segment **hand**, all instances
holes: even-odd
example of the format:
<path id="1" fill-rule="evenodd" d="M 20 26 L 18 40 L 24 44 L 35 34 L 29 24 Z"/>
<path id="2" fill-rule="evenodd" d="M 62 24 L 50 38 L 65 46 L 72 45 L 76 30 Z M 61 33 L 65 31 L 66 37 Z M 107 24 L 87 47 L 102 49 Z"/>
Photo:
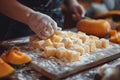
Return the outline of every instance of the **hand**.
<path id="1" fill-rule="evenodd" d="M 76 21 L 82 19 L 80 18 L 84 17 L 85 13 L 85 11 L 83 7 L 75 0 L 74 1 L 70 3 L 70 8 L 69 6 L 70 9 L 69 10 L 71 11 L 73 19 L 74 20 Z"/>
<path id="2" fill-rule="evenodd" d="M 30 16 L 30 20 L 29 18 L 28 24 L 32 31 L 33 30 L 37 35 L 37 36 L 41 38 L 42 39 L 46 39 L 52 35 L 53 33 L 54 35 L 54 33 L 57 29 L 57 23 L 50 17 L 44 14 L 37 12 L 32 13 Z"/>

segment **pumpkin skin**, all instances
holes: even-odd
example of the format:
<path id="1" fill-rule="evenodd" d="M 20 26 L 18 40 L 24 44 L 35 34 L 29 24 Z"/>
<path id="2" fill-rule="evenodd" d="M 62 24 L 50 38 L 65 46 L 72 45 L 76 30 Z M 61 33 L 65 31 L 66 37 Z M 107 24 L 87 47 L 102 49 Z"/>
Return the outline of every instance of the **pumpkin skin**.
<path id="1" fill-rule="evenodd" d="M 14 68 L 13 68 L 0 58 L 0 78 L 2 78 L 7 76 L 13 73 L 14 72 Z"/>
<path id="2" fill-rule="evenodd" d="M 1 58 L 5 61 L 11 64 L 15 65 L 19 65 L 27 63 L 31 61 L 32 59 L 28 56 L 22 52 L 18 49 L 17 48 L 13 48 L 7 53 L 9 54 L 3 53 L 1 56 Z"/>
<path id="3" fill-rule="evenodd" d="M 79 23 L 78 21 L 77 28 L 78 30 L 86 33 L 87 34 L 94 35 L 100 37 L 104 37 L 109 34 L 110 30 L 111 30 L 111 26 L 110 26 L 109 22 L 108 22 L 105 20 L 98 20 L 88 19 L 85 19 L 81 20 Z"/>

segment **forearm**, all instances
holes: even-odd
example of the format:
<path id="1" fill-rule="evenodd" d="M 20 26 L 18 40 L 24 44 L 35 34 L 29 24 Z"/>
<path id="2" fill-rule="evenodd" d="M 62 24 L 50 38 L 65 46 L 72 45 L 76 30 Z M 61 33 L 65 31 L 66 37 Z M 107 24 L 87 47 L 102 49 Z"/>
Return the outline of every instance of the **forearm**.
<path id="1" fill-rule="evenodd" d="M 9 0 L 9 3 L 8 0 L 0 0 L 0 12 L 11 18 L 26 24 L 27 23 L 29 19 L 29 15 L 34 12 L 33 10 L 19 3 L 18 1 L 14 0 Z"/>
<path id="2" fill-rule="evenodd" d="M 78 1 L 76 0 L 64 0 L 64 4 L 67 6 L 70 6 L 72 2 L 73 3 Z"/>

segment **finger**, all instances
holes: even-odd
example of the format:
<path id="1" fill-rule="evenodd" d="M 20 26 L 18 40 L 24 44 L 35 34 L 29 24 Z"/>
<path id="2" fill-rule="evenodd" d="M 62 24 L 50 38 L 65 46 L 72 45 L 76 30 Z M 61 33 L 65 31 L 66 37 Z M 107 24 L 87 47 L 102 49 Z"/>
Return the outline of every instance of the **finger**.
<path id="1" fill-rule="evenodd" d="M 77 21 L 79 19 L 74 13 L 72 16 L 73 20 Z"/>
<path id="2" fill-rule="evenodd" d="M 43 34 L 42 35 L 40 31 L 38 34 L 37 34 L 40 39 L 47 39 L 47 36 L 46 38 Z"/>
<path id="3" fill-rule="evenodd" d="M 37 33 L 43 35 L 41 36 L 49 37 L 49 33 L 47 34 L 48 31 L 45 24 L 38 23 L 40 24 L 35 28 Z"/>
<path id="4" fill-rule="evenodd" d="M 81 18 L 80 15 L 80 14 L 77 7 L 75 7 L 74 10 L 74 14 L 72 16 L 74 20 L 79 20 Z"/>
<path id="5" fill-rule="evenodd" d="M 57 27 L 57 30 L 61 31 L 63 29 L 61 27 Z"/>
<path id="6" fill-rule="evenodd" d="M 52 31 L 52 27 L 48 24 L 46 26 L 45 24 L 42 30 L 41 28 L 41 34 L 46 37 L 49 37 L 51 35 Z"/>
<path id="7" fill-rule="evenodd" d="M 78 7 L 75 7 L 74 10 L 76 16 L 79 17 L 80 15 L 78 9 Z"/>
<path id="8" fill-rule="evenodd" d="M 54 31 L 53 27 L 51 23 L 49 23 L 50 29 L 51 27 L 50 36 L 54 33 Z"/>
<path id="9" fill-rule="evenodd" d="M 78 9 L 81 16 L 82 18 L 83 16 L 84 18 L 85 12 L 84 8 L 80 5 Z"/>
<path id="10" fill-rule="evenodd" d="M 53 29 L 54 29 L 55 32 L 57 29 L 57 23 L 53 21 L 51 24 Z"/>

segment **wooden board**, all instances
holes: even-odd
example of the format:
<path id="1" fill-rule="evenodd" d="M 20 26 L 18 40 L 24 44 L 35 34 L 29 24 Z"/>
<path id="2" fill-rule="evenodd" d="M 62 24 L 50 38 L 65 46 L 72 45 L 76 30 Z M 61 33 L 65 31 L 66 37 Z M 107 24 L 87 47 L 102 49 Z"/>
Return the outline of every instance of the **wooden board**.
<path id="1" fill-rule="evenodd" d="M 64 60 L 60 60 L 56 58 L 53 57 L 47 58 L 44 57 L 42 52 L 34 49 L 28 44 L 23 44 L 23 43 L 22 39 L 20 42 L 22 41 L 22 44 L 18 44 L 19 40 L 18 42 L 13 41 L 13 42 L 8 42 L 7 40 L 7 44 L 9 43 L 9 45 L 11 44 L 12 46 L 16 45 L 15 43 L 17 43 L 17 45 L 21 50 L 33 58 L 33 60 L 31 64 L 29 65 L 33 68 L 47 77 L 51 79 L 56 80 L 63 78 L 64 78 L 73 74 L 84 71 L 85 70 L 89 69 L 104 63 L 118 58 L 120 57 L 120 45 L 115 44 L 111 43 L 109 47 L 104 49 L 99 49 L 94 52 L 89 53 L 91 54 L 86 54 L 82 56 L 80 60 L 75 62 L 69 63 L 68 62 Z M 5 45 L 6 41 L 5 43 L 2 45 Z M 27 40 L 26 38 L 25 40 Z M 14 42 L 14 45 L 13 44 Z"/>
<path id="2" fill-rule="evenodd" d="M 73 74 L 84 71 L 85 70 L 89 69 L 104 63 L 118 58 L 120 57 L 120 46 L 115 44 L 111 44 L 110 46 L 112 46 L 105 49 L 100 49 L 94 52 L 92 52 L 89 54 L 87 54 L 83 55 L 79 61 L 73 62 L 71 63 L 63 61 L 65 60 L 60 60 L 53 57 L 49 58 L 46 58 L 42 56 L 40 58 L 40 56 L 34 60 L 33 61 L 31 64 L 31 67 L 38 71 L 44 75 L 50 78 L 51 79 L 56 80 L 67 77 Z"/>

